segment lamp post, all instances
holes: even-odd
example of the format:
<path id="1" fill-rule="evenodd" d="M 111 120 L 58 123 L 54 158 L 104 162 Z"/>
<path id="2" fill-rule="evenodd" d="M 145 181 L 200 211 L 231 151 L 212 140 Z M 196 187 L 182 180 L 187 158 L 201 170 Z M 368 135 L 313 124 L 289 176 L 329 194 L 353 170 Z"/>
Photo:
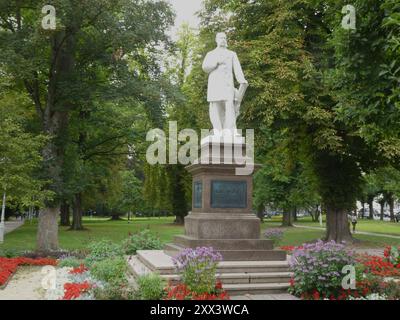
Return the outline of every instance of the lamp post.
<path id="1" fill-rule="evenodd" d="M 2 243 L 4 242 L 5 226 L 5 204 L 6 198 L 6 194 L 5 190 L 3 194 L 2 209 L 1 213 L 0 228 L 0 243 Z"/>

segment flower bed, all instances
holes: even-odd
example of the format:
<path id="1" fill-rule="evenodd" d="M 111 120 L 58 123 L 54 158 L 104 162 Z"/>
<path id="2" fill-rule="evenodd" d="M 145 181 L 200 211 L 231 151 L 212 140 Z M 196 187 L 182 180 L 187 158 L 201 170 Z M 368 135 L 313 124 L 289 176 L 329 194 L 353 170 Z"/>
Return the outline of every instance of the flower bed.
<path id="1" fill-rule="evenodd" d="M 45 299 L 50 300 L 93 300 L 94 298 L 93 290 L 98 287 L 104 285 L 103 283 L 93 278 L 88 269 L 83 265 L 79 267 L 74 268 L 68 267 L 58 268 L 56 271 L 56 282 L 54 288 L 49 288 L 46 292 Z"/>
<path id="2" fill-rule="evenodd" d="M 314 244 L 307 244 L 300 248 L 289 247 L 285 247 L 285 250 L 293 252 L 291 263 L 291 271 L 295 274 L 291 281 L 290 292 L 304 299 L 318 300 L 322 299 L 337 300 L 354 300 L 387 299 L 400 299 L 400 267 L 398 253 L 398 248 L 386 247 L 384 257 L 364 255 L 357 255 L 345 249 L 344 245 L 338 244 L 332 242 L 324 243 L 321 241 Z M 341 283 L 345 275 L 341 273 L 343 266 L 355 266 L 356 274 L 355 289 L 343 289 Z"/>
<path id="3" fill-rule="evenodd" d="M 229 295 L 222 289 L 222 284 L 219 280 L 215 286 L 214 292 L 208 293 L 199 294 L 190 290 L 185 284 L 181 284 L 174 286 L 170 285 L 165 289 L 166 293 L 166 296 L 164 300 L 229 300 Z"/>
<path id="4" fill-rule="evenodd" d="M 58 263 L 55 259 L 45 258 L 39 258 L 35 259 L 22 257 L 9 258 L 0 257 L 0 287 L 5 286 L 13 275 L 17 270 L 19 266 L 28 266 L 26 265 L 35 266 L 43 266 L 50 265 L 54 266 Z"/>
<path id="5" fill-rule="evenodd" d="M 264 233 L 264 235 L 266 238 L 274 241 L 274 245 L 278 245 L 281 241 L 284 235 L 284 231 L 282 229 L 274 228 L 269 228 L 271 229 L 267 229 Z"/>
<path id="6" fill-rule="evenodd" d="M 307 299 L 312 298 L 316 299 L 328 297 L 338 297 L 342 295 L 341 288 L 342 277 L 341 272 L 343 267 L 349 265 L 353 265 L 355 261 L 353 253 L 347 250 L 343 244 L 338 244 L 333 241 L 329 242 L 318 241 L 312 244 L 306 244 L 300 249 L 295 250 L 290 261 L 290 268 L 294 275 L 291 283 L 290 292 L 295 295 Z"/>
<path id="7" fill-rule="evenodd" d="M 400 264 L 395 265 L 391 263 L 388 259 L 376 256 L 363 255 L 356 260 L 364 266 L 364 273 L 370 273 L 378 276 L 385 277 L 396 277 L 400 276 Z"/>
<path id="8" fill-rule="evenodd" d="M 188 248 L 181 251 L 177 257 L 172 259 L 183 282 L 176 286 L 169 285 L 166 289 L 167 295 L 166 300 L 224 300 L 229 299 L 229 297 L 222 287 L 222 283 L 220 281 L 216 281 L 216 273 L 218 262 L 222 261 L 222 255 L 211 247 L 198 247 L 194 249 Z"/>
<path id="9" fill-rule="evenodd" d="M 298 249 L 303 249 L 303 246 L 283 246 L 279 247 L 279 249 L 286 251 L 288 254 L 290 254 L 294 251 Z"/>
<path id="10" fill-rule="evenodd" d="M 87 281 L 86 281 L 82 283 L 65 283 L 64 286 L 64 295 L 61 300 L 67 300 L 78 299 L 82 294 L 86 293 L 91 289 L 92 285 Z"/>

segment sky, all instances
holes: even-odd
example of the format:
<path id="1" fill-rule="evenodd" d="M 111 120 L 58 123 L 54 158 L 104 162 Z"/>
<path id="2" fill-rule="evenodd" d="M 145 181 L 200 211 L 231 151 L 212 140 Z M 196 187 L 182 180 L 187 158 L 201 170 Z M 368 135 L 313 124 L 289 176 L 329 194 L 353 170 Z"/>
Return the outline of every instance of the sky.
<path id="1" fill-rule="evenodd" d="M 166 0 L 171 3 L 176 13 L 176 19 L 174 28 L 171 31 L 171 35 L 174 39 L 181 24 L 187 22 L 192 28 L 197 28 L 199 23 L 199 19 L 194 14 L 201 9 L 202 0 Z"/>

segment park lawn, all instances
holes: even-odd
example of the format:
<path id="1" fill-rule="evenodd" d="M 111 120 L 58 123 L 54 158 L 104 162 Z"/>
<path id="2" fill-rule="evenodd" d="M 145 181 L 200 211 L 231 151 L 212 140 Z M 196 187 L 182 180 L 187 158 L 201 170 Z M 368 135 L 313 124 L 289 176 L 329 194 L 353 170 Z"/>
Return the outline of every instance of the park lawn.
<path id="1" fill-rule="evenodd" d="M 67 227 L 60 227 L 59 234 L 60 248 L 65 249 L 85 249 L 90 242 L 106 239 L 116 242 L 120 242 L 127 237 L 129 233 L 133 233 L 147 228 L 160 237 L 161 240 L 165 243 L 172 241 L 174 236 L 184 233 L 184 227 L 173 223 L 175 217 L 149 218 L 136 218 L 129 224 L 127 220 L 113 221 L 108 219 L 88 218 L 84 217 L 84 223 L 85 231 L 69 231 Z M 0 252 L 2 249 L 23 250 L 34 250 L 36 243 L 36 232 L 37 226 L 36 222 L 31 222 L 27 221 L 22 227 L 6 235 L 4 244 L 0 245 Z M 279 245 L 291 245 L 295 246 L 320 239 L 324 236 L 324 231 L 291 227 L 293 228 L 285 228 L 284 238 Z M 362 240 L 355 246 L 369 248 L 382 247 L 387 244 L 395 245 L 400 243 L 399 239 L 362 235 L 355 235 L 355 239 Z M 266 229 L 280 227 L 281 223 L 277 220 L 267 220 L 261 226 L 262 233 Z"/>
<path id="2" fill-rule="evenodd" d="M 97 219 L 84 218 L 83 223 L 86 230 L 80 231 L 71 231 L 66 227 L 59 227 L 59 238 L 60 248 L 65 249 L 83 249 L 87 247 L 88 243 L 105 239 L 111 240 L 114 242 L 119 242 L 128 237 L 129 233 L 133 233 L 148 228 L 155 234 L 158 235 L 163 242 L 168 242 L 172 240 L 174 235 L 182 234 L 184 231 L 183 226 L 173 224 L 174 217 L 161 218 L 136 218 L 128 224 L 128 220 L 112 221 L 109 219 Z M 23 226 L 5 236 L 4 244 L 0 245 L 0 249 L 31 250 L 35 248 L 36 240 L 37 223 L 26 221 Z"/>
<path id="3" fill-rule="evenodd" d="M 400 236 L 400 223 L 395 223 L 386 221 L 370 220 L 365 219 L 363 220 L 359 219 L 355 230 L 374 233 L 378 233 L 392 235 Z M 320 227 L 319 222 L 312 222 L 311 217 L 303 217 L 298 219 L 295 223 L 296 224 L 307 226 Z M 323 224 L 325 227 L 325 215 L 323 218 Z"/>
<path id="4" fill-rule="evenodd" d="M 290 228 L 284 227 L 284 237 L 279 245 L 282 246 L 297 246 L 307 242 L 311 242 L 323 238 L 325 234 L 325 230 L 319 230 L 299 228 L 291 227 Z M 355 242 L 354 247 L 361 248 L 382 248 L 388 245 L 400 245 L 400 240 L 381 236 L 377 236 L 363 235 L 356 234 L 352 236 L 358 241 Z M 281 222 L 274 220 L 266 220 L 262 225 L 262 232 L 268 228 L 281 228 Z"/>

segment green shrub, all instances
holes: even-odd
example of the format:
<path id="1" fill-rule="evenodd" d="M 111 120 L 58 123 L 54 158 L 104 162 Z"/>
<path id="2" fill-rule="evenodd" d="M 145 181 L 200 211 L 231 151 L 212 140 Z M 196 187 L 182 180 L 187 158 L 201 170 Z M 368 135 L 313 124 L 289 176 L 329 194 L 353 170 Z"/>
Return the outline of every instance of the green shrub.
<path id="1" fill-rule="evenodd" d="M 337 297 L 341 295 L 343 275 L 342 272 L 344 266 L 351 265 L 355 265 L 355 260 L 354 253 L 348 250 L 344 244 L 340 244 L 333 241 L 325 242 L 320 240 L 315 243 L 305 244 L 301 247 L 297 248 L 292 254 L 290 261 L 290 268 L 293 275 L 292 283 L 289 292 L 297 296 L 311 296 L 315 293 L 322 296 L 329 297 Z"/>
<path id="2" fill-rule="evenodd" d="M 134 291 L 129 287 L 125 285 L 107 284 L 106 285 L 106 286 L 102 288 L 98 287 L 94 289 L 94 295 L 97 301 L 98 300 L 133 300 L 134 296 Z"/>
<path id="3" fill-rule="evenodd" d="M 120 257 L 109 258 L 104 260 L 95 262 L 91 267 L 90 271 L 94 278 L 106 282 L 111 285 L 117 285 L 115 286 L 124 285 L 127 283 L 126 273 L 127 271 L 127 263 L 125 259 Z"/>
<path id="4" fill-rule="evenodd" d="M 162 249 L 162 244 L 161 240 L 150 232 L 151 231 L 147 229 L 140 232 L 134 234 L 130 236 L 130 237 L 123 241 L 122 247 L 126 255 L 135 255 L 138 250 L 157 250 Z"/>
<path id="5" fill-rule="evenodd" d="M 95 263 L 107 259 L 111 258 L 122 257 L 124 253 L 120 245 L 114 243 L 108 240 L 103 240 L 91 243 L 88 248 L 89 250 L 89 254 L 85 260 L 85 264 L 90 267 Z"/>
<path id="6" fill-rule="evenodd" d="M 0 257 L 12 258 L 22 256 L 26 253 L 25 252 L 20 250 L 14 249 L 0 249 Z"/>
<path id="7" fill-rule="evenodd" d="M 400 282 L 390 281 L 386 283 L 385 283 L 382 289 L 381 293 L 387 296 L 389 300 L 399 300 L 400 298 Z"/>
<path id="8" fill-rule="evenodd" d="M 216 272 L 218 264 L 223 259 L 221 254 L 212 247 L 198 247 L 194 249 L 190 248 L 186 248 L 179 252 L 177 256 L 172 259 L 184 285 L 185 285 L 194 293 L 202 295 L 203 294 L 214 294 L 216 287 Z"/>
<path id="9" fill-rule="evenodd" d="M 137 281 L 138 287 L 136 295 L 136 298 L 140 300 L 162 300 L 165 294 L 165 288 L 166 284 L 164 279 L 162 279 L 160 275 L 155 273 L 150 274 L 138 277 Z"/>
<path id="10" fill-rule="evenodd" d="M 69 257 L 62 259 L 58 260 L 58 266 L 62 268 L 63 267 L 69 267 L 76 268 L 83 264 L 83 260 L 78 259 L 75 257 Z"/>

